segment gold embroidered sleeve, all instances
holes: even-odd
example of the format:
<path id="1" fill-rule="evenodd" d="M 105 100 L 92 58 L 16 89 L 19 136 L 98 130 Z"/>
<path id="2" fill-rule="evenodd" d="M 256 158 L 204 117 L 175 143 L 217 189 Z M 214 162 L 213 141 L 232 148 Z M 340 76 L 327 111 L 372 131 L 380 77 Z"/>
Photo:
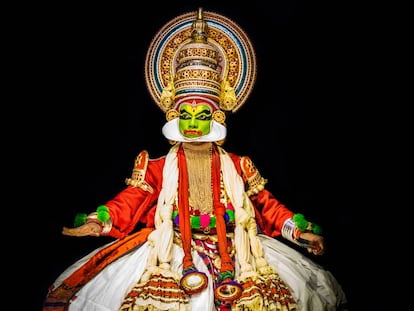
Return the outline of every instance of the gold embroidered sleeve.
<path id="1" fill-rule="evenodd" d="M 267 184 L 267 180 L 262 177 L 250 158 L 247 156 L 243 156 L 245 157 L 241 157 L 240 163 L 241 165 L 242 171 L 248 182 L 248 186 L 249 186 L 248 190 L 246 192 L 248 196 L 250 196 L 256 194 L 264 189 L 266 182 Z"/>
<path id="2" fill-rule="evenodd" d="M 145 149 L 136 157 L 132 174 L 131 178 L 126 178 L 125 183 L 133 187 L 138 187 L 142 189 L 151 193 L 153 192 L 153 188 L 145 181 L 145 176 L 148 164 L 149 157 L 148 153 Z"/>

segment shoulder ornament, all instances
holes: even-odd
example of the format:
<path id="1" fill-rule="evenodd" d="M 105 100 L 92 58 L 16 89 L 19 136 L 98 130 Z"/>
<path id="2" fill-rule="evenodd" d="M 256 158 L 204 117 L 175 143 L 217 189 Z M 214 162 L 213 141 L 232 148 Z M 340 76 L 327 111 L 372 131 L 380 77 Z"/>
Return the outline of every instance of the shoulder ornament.
<path id="1" fill-rule="evenodd" d="M 265 184 L 267 183 L 267 179 L 264 179 L 260 174 L 258 170 L 253 163 L 251 159 L 247 156 L 242 156 L 244 157 L 241 157 L 240 163 L 242 171 L 248 182 L 249 188 L 246 192 L 248 196 L 250 196 L 256 194 L 264 189 Z"/>
<path id="2" fill-rule="evenodd" d="M 145 181 L 145 176 L 148 164 L 149 156 L 148 152 L 145 150 L 141 152 L 140 152 L 136 158 L 135 160 L 131 178 L 126 178 L 125 183 L 130 186 L 134 187 L 138 187 L 142 189 L 151 193 L 153 192 L 153 188 Z"/>

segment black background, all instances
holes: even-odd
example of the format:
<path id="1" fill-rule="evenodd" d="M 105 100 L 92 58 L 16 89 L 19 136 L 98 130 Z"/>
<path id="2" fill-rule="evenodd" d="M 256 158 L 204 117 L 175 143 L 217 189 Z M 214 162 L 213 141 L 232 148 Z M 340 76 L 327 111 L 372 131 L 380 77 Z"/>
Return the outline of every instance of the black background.
<path id="1" fill-rule="evenodd" d="M 228 151 L 250 156 L 263 176 L 269 180 L 267 188 L 293 211 L 301 213 L 323 227 L 327 245 L 326 255 L 318 257 L 308 255 L 333 273 L 343 287 L 353 311 L 361 303 L 360 276 L 356 271 L 361 262 L 356 240 L 360 238 L 360 213 L 366 199 L 361 198 L 361 186 L 366 178 L 369 163 L 361 151 L 367 142 L 360 138 L 366 134 L 358 130 L 363 115 L 355 94 L 360 87 L 355 62 L 360 39 L 356 37 L 355 20 L 349 17 L 347 9 L 339 4 L 300 4 L 286 0 L 272 2 L 271 6 L 265 1 L 240 2 L 236 1 L 186 1 L 138 4 L 127 7 L 101 5 L 45 7 L 45 11 L 33 16 L 27 28 L 30 38 L 25 45 L 31 52 L 32 63 L 25 76 L 27 80 L 26 96 L 31 98 L 19 123 L 28 127 L 23 138 L 25 152 L 19 154 L 20 169 L 19 182 L 30 180 L 30 186 L 21 190 L 15 198 L 20 201 L 34 218 L 26 235 L 25 245 L 35 247 L 27 259 L 33 274 L 29 300 L 34 302 L 35 310 L 39 310 L 48 287 L 67 266 L 96 247 L 108 242 L 109 238 L 75 238 L 61 235 L 62 226 L 71 226 L 76 213 L 93 211 L 123 188 L 125 178 L 130 176 L 135 155 L 145 148 L 153 159 L 165 154 L 171 146 L 160 132 L 166 117 L 152 100 L 145 84 L 144 71 L 145 55 L 152 38 L 165 23 L 178 15 L 196 10 L 200 5 L 207 11 L 214 11 L 235 21 L 249 36 L 255 49 L 257 60 L 257 80 L 249 99 L 235 114 L 228 116 L 227 123 L 228 133 L 224 148 Z M 361 163 L 367 163 L 363 171 L 358 167 Z"/>

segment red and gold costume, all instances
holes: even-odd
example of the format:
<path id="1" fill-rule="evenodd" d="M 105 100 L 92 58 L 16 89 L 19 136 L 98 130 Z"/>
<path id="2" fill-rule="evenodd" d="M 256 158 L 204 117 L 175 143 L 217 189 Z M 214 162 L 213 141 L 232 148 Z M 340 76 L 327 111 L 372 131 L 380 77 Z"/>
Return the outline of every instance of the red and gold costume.
<path id="1" fill-rule="evenodd" d="M 108 235 L 118 238 L 122 238 L 131 233 L 137 225 L 141 224 L 147 227 L 154 227 L 154 218 L 158 197 L 161 190 L 163 178 L 162 179 L 165 157 L 150 160 L 147 151 L 143 151 L 137 157 L 132 178 L 126 181 L 131 185 L 121 192 L 113 199 L 104 204 L 109 208 L 112 221 L 112 228 Z M 264 186 L 264 181 L 259 172 L 249 157 L 243 157 L 233 154 L 229 154 L 238 172 L 245 182 L 246 191 L 253 193 L 250 197 L 254 206 L 256 214 L 256 219 L 260 227 L 260 231 L 270 236 L 274 237 L 280 235 L 282 226 L 287 219 L 293 216 L 293 212 L 289 210 L 282 204 L 266 189 L 259 190 L 260 186 Z M 250 187 L 248 180 L 256 180 L 262 181 L 254 188 Z M 137 178 L 134 177 L 136 170 L 140 171 Z"/>

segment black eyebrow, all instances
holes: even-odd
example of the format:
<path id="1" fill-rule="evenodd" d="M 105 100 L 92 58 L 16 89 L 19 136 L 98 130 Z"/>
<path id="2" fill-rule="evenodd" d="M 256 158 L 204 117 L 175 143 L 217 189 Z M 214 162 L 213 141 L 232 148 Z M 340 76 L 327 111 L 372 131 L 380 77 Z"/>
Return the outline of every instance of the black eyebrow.
<path id="1" fill-rule="evenodd" d="M 210 113 L 212 112 L 208 109 L 205 109 L 201 111 L 197 114 L 204 113 Z"/>

